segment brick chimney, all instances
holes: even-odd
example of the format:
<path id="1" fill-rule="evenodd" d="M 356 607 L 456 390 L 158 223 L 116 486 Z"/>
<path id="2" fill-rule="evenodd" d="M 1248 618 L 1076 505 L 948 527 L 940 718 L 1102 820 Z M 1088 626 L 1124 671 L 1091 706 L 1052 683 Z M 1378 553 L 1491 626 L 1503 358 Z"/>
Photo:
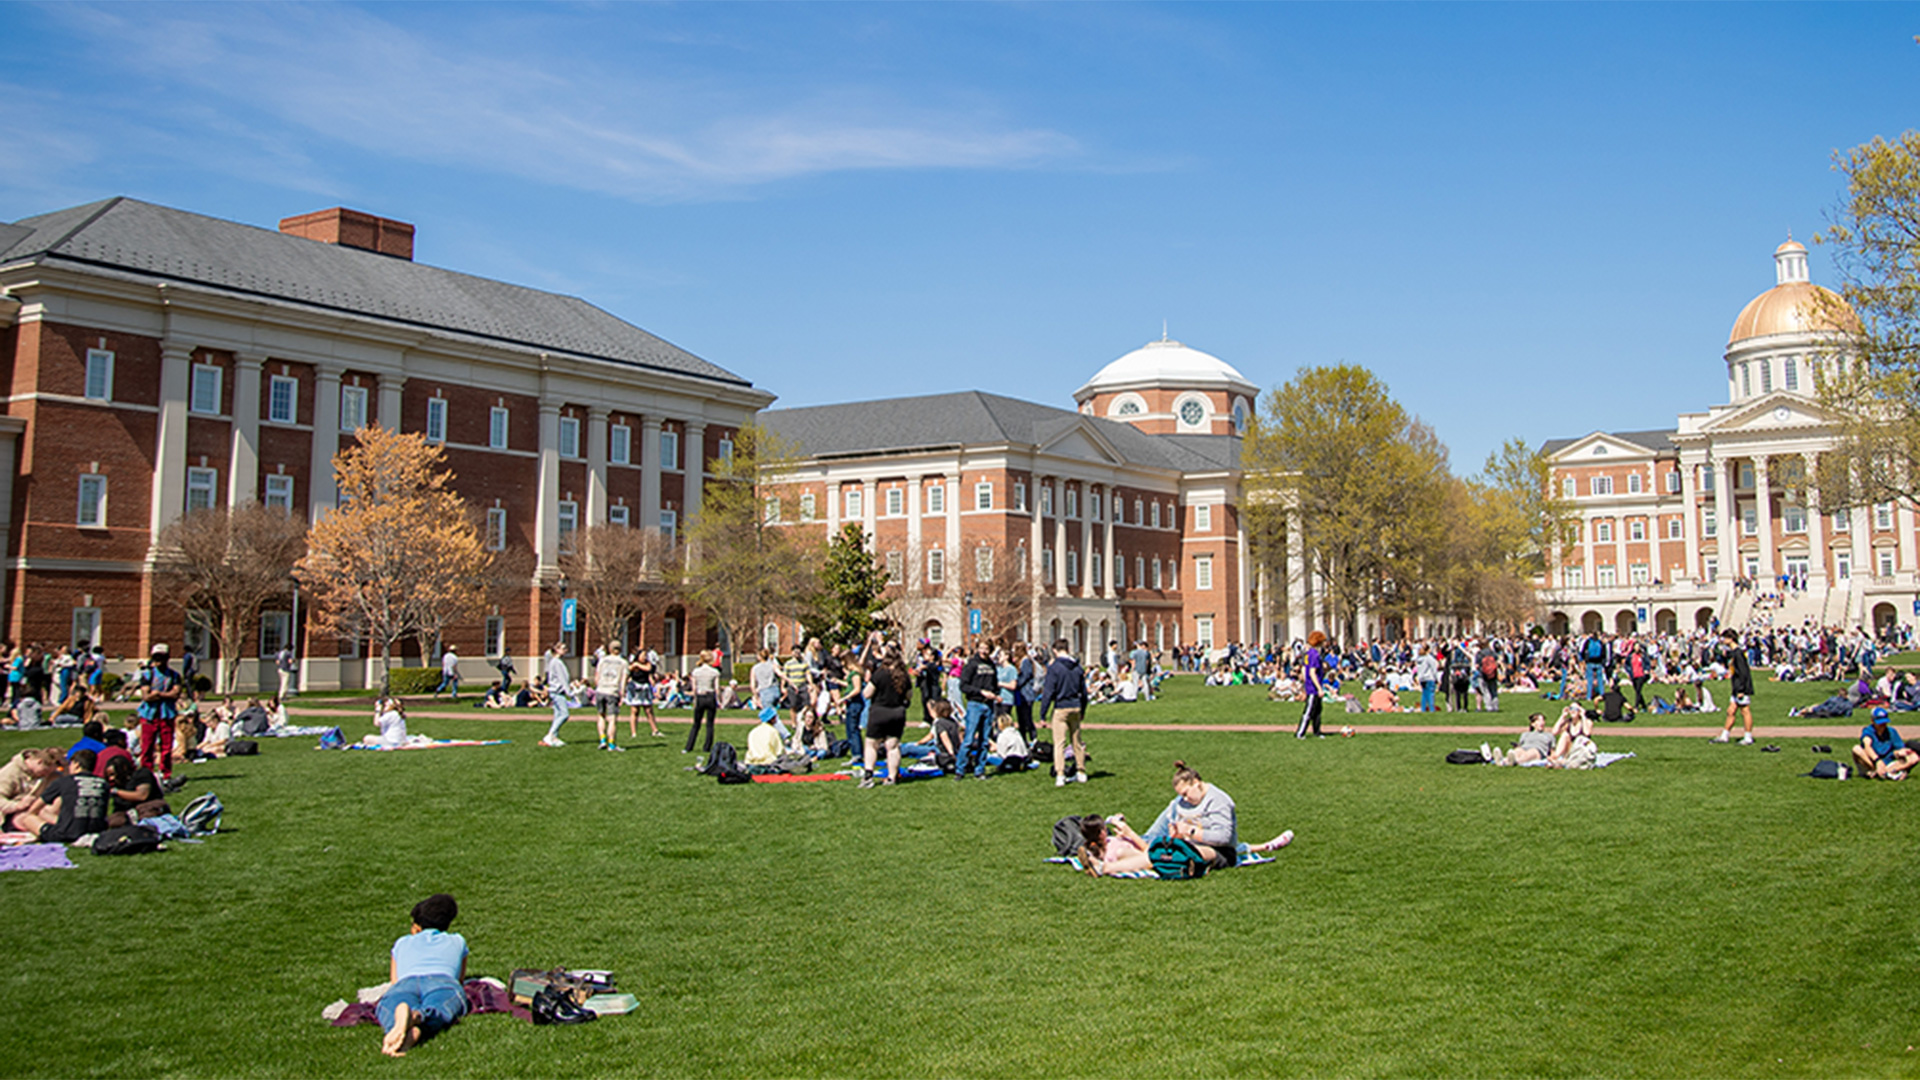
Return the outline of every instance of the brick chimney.
<path id="1" fill-rule="evenodd" d="M 332 244 L 357 248 L 411 261 L 413 257 L 414 225 L 384 218 L 358 211 L 338 207 L 283 219 L 279 223 L 279 232 Z"/>

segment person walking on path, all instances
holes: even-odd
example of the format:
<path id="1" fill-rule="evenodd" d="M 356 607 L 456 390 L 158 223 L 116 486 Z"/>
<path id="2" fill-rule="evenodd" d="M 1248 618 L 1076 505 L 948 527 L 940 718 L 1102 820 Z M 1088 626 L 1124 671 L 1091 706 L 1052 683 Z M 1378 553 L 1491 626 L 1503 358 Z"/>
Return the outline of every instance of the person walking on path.
<path id="1" fill-rule="evenodd" d="M 297 668 L 297 662 L 292 644 L 290 642 L 283 645 L 276 655 L 275 664 L 278 677 L 278 699 L 283 701 L 288 698 Z"/>
<path id="2" fill-rule="evenodd" d="M 1754 688 L 1752 671 L 1747 653 L 1740 643 L 1738 632 L 1730 628 L 1722 632 L 1722 638 L 1727 642 L 1729 651 L 1728 663 L 1730 676 L 1729 699 L 1723 731 L 1711 741 L 1718 743 L 1729 743 L 1737 710 L 1744 715 L 1744 733 L 1739 745 L 1750 745 L 1754 742 L 1751 704 Z"/>
<path id="3" fill-rule="evenodd" d="M 567 644 L 563 640 L 556 643 L 547 654 L 544 677 L 553 716 L 549 731 L 540 741 L 540 745 L 557 748 L 566 745 L 559 737 L 560 729 L 568 719 L 573 704 L 571 678 L 564 661 L 567 651 Z"/>
<path id="4" fill-rule="evenodd" d="M 1326 673 L 1326 659 L 1322 650 L 1327 638 L 1321 631 L 1315 630 L 1308 635 L 1308 648 L 1303 662 L 1302 681 L 1305 697 L 1302 715 L 1296 731 L 1296 739 L 1305 739 L 1310 731 L 1317 737 L 1322 737 L 1321 720 Z"/>
<path id="5" fill-rule="evenodd" d="M 442 693 L 450 691 L 452 700 L 458 701 L 460 679 L 459 658 L 454 647 L 450 645 L 445 648 L 441 661 L 443 679 L 432 696 L 437 699 Z"/>

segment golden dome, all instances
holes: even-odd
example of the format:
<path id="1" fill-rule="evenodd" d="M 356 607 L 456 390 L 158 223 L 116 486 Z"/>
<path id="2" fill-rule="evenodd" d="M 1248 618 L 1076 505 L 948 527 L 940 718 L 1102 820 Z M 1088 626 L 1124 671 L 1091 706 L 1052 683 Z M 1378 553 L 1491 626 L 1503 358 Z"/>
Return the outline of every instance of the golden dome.
<path id="1" fill-rule="evenodd" d="M 1793 252 L 1805 253 L 1807 248 L 1790 238 L 1776 248 L 1775 255 L 1777 256 L 1784 253 Z"/>
<path id="2" fill-rule="evenodd" d="M 1775 286 L 1752 300 L 1737 317 L 1727 341 L 1730 346 L 1747 339 L 1776 334 L 1805 333 L 1821 330 L 1857 331 L 1859 326 L 1856 318 L 1840 297 L 1832 291 L 1805 281 L 1790 281 Z M 1796 249 L 1800 245 L 1789 242 Z M 1824 312 L 1838 312 L 1837 316 Z"/>

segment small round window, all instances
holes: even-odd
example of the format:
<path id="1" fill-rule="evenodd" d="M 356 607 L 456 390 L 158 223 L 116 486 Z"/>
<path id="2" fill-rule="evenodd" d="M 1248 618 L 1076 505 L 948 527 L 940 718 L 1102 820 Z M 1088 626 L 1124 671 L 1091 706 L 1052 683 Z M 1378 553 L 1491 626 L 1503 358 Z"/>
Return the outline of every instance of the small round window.
<path id="1" fill-rule="evenodd" d="M 1138 415 L 1141 411 L 1140 405 L 1137 402 L 1129 400 L 1121 403 L 1116 410 L 1117 415 L 1125 416 Z"/>
<path id="2" fill-rule="evenodd" d="M 1198 426 L 1205 420 L 1205 409 L 1199 401 L 1189 400 L 1181 405 L 1179 412 L 1180 420 L 1190 426 Z"/>

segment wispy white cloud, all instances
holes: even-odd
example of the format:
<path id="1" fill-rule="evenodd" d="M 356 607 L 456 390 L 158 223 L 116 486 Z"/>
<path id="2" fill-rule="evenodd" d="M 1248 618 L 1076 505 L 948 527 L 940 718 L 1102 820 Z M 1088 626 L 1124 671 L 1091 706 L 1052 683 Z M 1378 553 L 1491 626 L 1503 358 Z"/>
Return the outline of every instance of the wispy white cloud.
<path id="1" fill-rule="evenodd" d="M 1072 159 L 1080 150 L 1074 138 L 1050 129 L 1003 122 L 991 104 L 931 105 L 903 102 L 886 87 L 732 85 L 718 75 L 676 79 L 596 66 L 573 57 L 542 59 L 520 41 L 478 46 L 420 35 L 375 13 L 339 5 L 224 5 L 208 8 L 145 5 L 50 8 L 77 36 L 157 92 L 117 103 L 119 109 L 153 114 L 156 123 L 252 144 L 252 150 L 297 171 L 312 135 L 400 161 L 457 166 L 646 201 L 736 198 L 759 186 L 791 178 L 846 170 L 1027 168 Z"/>

